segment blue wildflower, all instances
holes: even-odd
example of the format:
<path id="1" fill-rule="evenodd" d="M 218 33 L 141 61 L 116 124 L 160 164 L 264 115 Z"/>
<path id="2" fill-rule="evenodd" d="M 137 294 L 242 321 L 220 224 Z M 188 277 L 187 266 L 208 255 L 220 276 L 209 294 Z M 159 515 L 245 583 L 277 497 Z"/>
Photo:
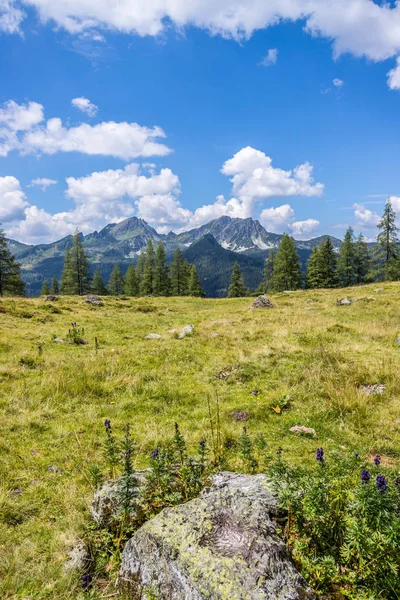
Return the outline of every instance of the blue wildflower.
<path id="1" fill-rule="evenodd" d="M 104 422 L 104 424 L 106 431 L 107 432 L 111 431 L 111 421 L 108 419 L 107 418 Z"/>
<path id="2" fill-rule="evenodd" d="M 370 481 L 371 475 L 368 470 L 363 470 L 361 474 L 361 477 L 362 483 L 367 483 Z"/>
<path id="3" fill-rule="evenodd" d="M 325 462 L 324 461 L 324 452 L 323 448 L 318 448 L 316 452 L 316 460 L 321 463 Z"/>
<path id="4" fill-rule="evenodd" d="M 154 459 L 158 458 L 159 454 L 159 452 L 158 448 L 157 448 L 153 450 L 152 454 L 152 458 Z"/>
<path id="5" fill-rule="evenodd" d="M 376 478 L 376 486 L 378 490 L 380 493 L 384 493 L 385 492 L 387 488 L 387 484 L 385 476 L 381 474 L 378 474 Z"/>
<path id="6" fill-rule="evenodd" d="M 92 581 L 92 576 L 89 574 L 84 574 L 82 577 L 82 584 L 84 589 L 87 589 L 90 585 Z"/>
<path id="7" fill-rule="evenodd" d="M 375 465 L 378 466 L 381 464 L 381 457 L 382 456 L 379 455 L 375 456 L 374 461 Z"/>

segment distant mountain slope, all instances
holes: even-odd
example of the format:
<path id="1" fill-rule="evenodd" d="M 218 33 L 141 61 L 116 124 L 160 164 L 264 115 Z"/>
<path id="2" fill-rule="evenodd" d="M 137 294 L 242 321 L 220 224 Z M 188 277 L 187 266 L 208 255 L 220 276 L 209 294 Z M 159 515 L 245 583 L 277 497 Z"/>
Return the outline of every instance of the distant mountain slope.
<path id="1" fill-rule="evenodd" d="M 191 262 L 199 266 L 200 276 L 204 284 L 206 276 L 213 280 L 205 286 L 210 290 L 222 290 L 226 288 L 226 265 L 234 263 L 233 256 L 243 267 L 246 284 L 253 288 L 258 284 L 259 265 L 263 263 L 271 248 L 278 248 L 282 235 L 268 232 L 257 220 L 232 218 L 225 215 L 198 228 L 178 234 L 172 232 L 167 235 L 160 234 L 143 220 L 133 217 L 116 224 L 109 224 L 100 231 L 83 236 L 83 242 L 93 267 L 99 266 L 105 279 L 108 279 L 114 263 L 118 263 L 124 271 L 131 262 L 136 262 L 138 256 L 146 246 L 150 238 L 156 245 L 160 240 L 164 244 L 169 261 L 178 247 L 186 253 L 190 249 Z M 23 273 L 29 295 L 37 295 L 40 291 L 41 285 L 44 278 L 50 279 L 54 276 L 61 277 L 65 249 L 72 239 L 71 235 L 50 244 L 28 245 L 12 240 L 8 240 L 9 246 L 22 265 Z M 204 267 L 208 259 L 200 260 L 203 252 L 207 251 L 209 258 L 211 238 L 206 236 L 211 236 L 216 244 L 213 248 L 220 262 L 219 275 L 206 273 Z M 324 236 L 306 241 L 294 241 L 304 266 L 313 246 L 328 236 Z M 335 248 L 339 248 L 341 242 L 336 238 L 331 238 Z M 195 243 L 205 238 L 209 245 L 203 241 L 198 247 Z M 222 254 L 221 249 L 233 254 Z M 240 257 L 249 259 L 241 262 Z"/>

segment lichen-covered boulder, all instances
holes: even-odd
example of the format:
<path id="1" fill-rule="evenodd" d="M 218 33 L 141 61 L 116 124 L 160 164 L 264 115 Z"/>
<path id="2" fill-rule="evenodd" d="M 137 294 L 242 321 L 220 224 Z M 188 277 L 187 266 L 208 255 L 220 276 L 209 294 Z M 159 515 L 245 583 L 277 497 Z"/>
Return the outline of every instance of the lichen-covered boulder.
<path id="1" fill-rule="evenodd" d="M 104 305 L 103 301 L 99 296 L 91 294 L 92 295 L 89 295 L 85 296 L 85 302 L 92 305 L 97 306 L 102 306 Z"/>
<path id="2" fill-rule="evenodd" d="M 269 299 L 266 295 L 261 295 L 256 298 L 250 308 L 253 309 L 273 308 L 273 305 Z"/>
<path id="3" fill-rule="evenodd" d="M 150 591 L 159 600 L 303 600 L 314 597 L 297 571 L 282 540 L 277 536 L 275 522 L 278 510 L 276 500 L 264 475 L 250 476 L 224 472 L 214 476 L 211 487 L 203 491 L 200 497 L 185 504 L 163 510 L 160 514 L 143 525 L 125 546 L 118 582 L 119 588 L 127 591 L 133 600 L 144 600 Z"/>

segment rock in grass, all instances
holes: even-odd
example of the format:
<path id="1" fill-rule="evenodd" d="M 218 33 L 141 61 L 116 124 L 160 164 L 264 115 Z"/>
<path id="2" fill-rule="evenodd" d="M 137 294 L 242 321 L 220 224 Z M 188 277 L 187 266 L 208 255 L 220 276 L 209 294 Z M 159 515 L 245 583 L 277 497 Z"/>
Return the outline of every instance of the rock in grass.
<path id="1" fill-rule="evenodd" d="M 314 598 L 300 574 L 296 571 L 285 545 L 276 533 L 277 503 L 265 475 L 245 475 L 223 472 L 213 477 L 211 488 L 205 489 L 199 498 L 175 507 L 164 509 L 160 514 L 143 525 L 124 548 L 118 582 L 120 588 L 127 591 L 134 600 L 144 600 L 150 590 L 158 600 L 226 600 L 302 600 Z"/>
<path id="2" fill-rule="evenodd" d="M 104 304 L 102 300 L 99 296 L 95 295 L 87 295 L 85 298 L 85 302 L 92 305 L 99 306 L 103 306 Z"/>
<path id="3" fill-rule="evenodd" d="M 383 384 L 371 384 L 367 385 L 363 385 L 359 387 L 360 391 L 362 391 L 367 396 L 376 394 L 378 395 L 382 395 L 385 390 L 386 386 Z"/>
<path id="4" fill-rule="evenodd" d="M 303 434 L 308 435 L 316 436 L 316 433 L 315 429 L 311 428 L 301 425 L 297 425 L 290 428 L 290 432 Z"/>
<path id="5" fill-rule="evenodd" d="M 336 301 L 337 306 L 347 306 L 352 304 L 352 301 L 346 297 L 346 298 L 339 300 Z"/>
<path id="6" fill-rule="evenodd" d="M 114 480 L 103 483 L 95 493 L 91 507 L 91 514 L 94 521 L 102 527 L 108 527 L 113 521 L 118 519 L 119 505 L 119 496 L 118 492 L 119 484 L 119 480 Z M 143 470 L 139 471 L 135 471 L 135 478 L 139 481 L 140 487 L 145 483 L 146 475 L 148 470 Z M 132 516 L 135 512 L 135 508 L 133 503 L 132 508 Z"/>
<path id="7" fill-rule="evenodd" d="M 45 302 L 51 302 L 58 301 L 58 297 L 54 295 L 46 295 L 44 299 Z"/>
<path id="8" fill-rule="evenodd" d="M 67 572 L 71 572 L 77 570 L 82 570 L 86 565 L 88 561 L 88 553 L 85 546 L 81 541 L 69 552 L 69 559 L 64 564 L 64 568 Z"/>
<path id="9" fill-rule="evenodd" d="M 194 326 L 192 325 L 187 325 L 181 330 L 178 337 L 180 338 L 178 339 L 182 339 L 193 332 Z"/>
<path id="10" fill-rule="evenodd" d="M 254 301 L 251 307 L 249 308 L 254 309 L 274 308 L 272 307 L 274 306 L 266 295 L 259 295 Z"/>
<path id="11" fill-rule="evenodd" d="M 243 421 L 247 421 L 249 418 L 249 413 L 246 411 L 238 410 L 236 410 L 229 413 L 229 416 L 233 419 L 240 422 Z"/>
<path id="12" fill-rule="evenodd" d="M 162 337 L 161 335 L 153 333 L 149 333 L 151 334 L 146 335 L 144 339 L 161 339 Z"/>

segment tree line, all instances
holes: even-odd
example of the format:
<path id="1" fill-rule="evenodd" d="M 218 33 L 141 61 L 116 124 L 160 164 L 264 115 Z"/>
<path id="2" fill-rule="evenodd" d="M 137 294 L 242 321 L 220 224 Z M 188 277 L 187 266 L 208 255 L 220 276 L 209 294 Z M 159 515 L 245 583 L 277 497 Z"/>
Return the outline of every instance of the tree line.
<path id="1" fill-rule="evenodd" d="M 118 264 L 114 265 L 108 283 L 104 282 L 100 269 L 96 269 L 91 279 L 90 272 L 90 263 L 83 246 L 81 234 L 77 232 L 73 237 L 72 245 L 66 248 L 64 258 L 64 264 L 60 284 L 55 276 L 49 285 L 48 281 L 44 280 L 41 293 L 45 295 L 51 293 L 56 294 L 60 292 L 65 295 L 81 295 L 89 293 L 116 296 L 124 295 L 129 296 L 187 296 L 204 297 L 205 295 L 195 266 L 184 259 L 181 251 L 177 249 L 170 265 L 168 267 L 164 245 L 160 242 L 155 249 L 151 238 L 148 242 L 146 249 L 140 254 L 136 266 L 131 263 L 123 276 Z"/>
<path id="2" fill-rule="evenodd" d="M 348 228 L 338 253 L 336 252 L 329 236 L 318 245 L 314 246 L 307 264 L 305 277 L 302 272 L 300 258 L 295 247 L 294 240 L 287 234 L 283 234 L 278 250 L 272 248 L 265 263 L 263 279 L 256 293 L 277 292 L 302 288 L 325 288 L 344 287 L 376 281 L 391 281 L 400 280 L 400 253 L 398 231 L 395 223 L 396 215 L 390 200 L 387 200 L 382 218 L 378 225 L 379 233 L 374 247 L 371 251 L 362 234 L 355 238 L 352 228 Z M 233 266 L 230 285 L 228 291 L 228 297 L 238 297 L 248 295 L 238 263 Z"/>

